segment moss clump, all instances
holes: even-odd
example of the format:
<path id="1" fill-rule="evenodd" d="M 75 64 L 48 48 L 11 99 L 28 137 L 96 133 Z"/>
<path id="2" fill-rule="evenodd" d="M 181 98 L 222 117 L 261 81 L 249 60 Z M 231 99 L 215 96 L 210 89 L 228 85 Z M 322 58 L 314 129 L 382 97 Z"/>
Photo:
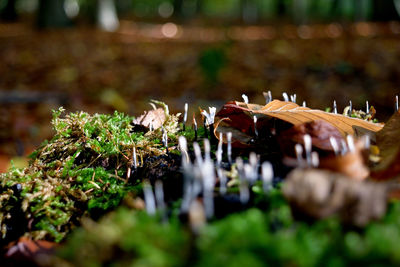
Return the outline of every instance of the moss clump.
<path id="1" fill-rule="evenodd" d="M 59 252 L 60 258 L 56 259 L 56 264 L 62 262 L 64 266 L 103 266 L 111 262 L 113 266 L 158 266 L 162 267 L 175 266 L 184 266 L 188 259 L 189 251 L 189 233 L 185 231 L 177 220 L 172 221 L 164 224 L 160 224 L 160 220 L 156 217 L 151 217 L 145 213 L 140 211 L 134 211 L 123 208 L 119 208 L 117 211 L 110 214 L 105 217 L 98 223 L 87 219 L 83 221 L 83 228 L 73 233 L 68 242 L 68 246 L 64 246 Z"/>
<path id="2" fill-rule="evenodd" d="M 161 129 L 145 132 L 135 132 L 132 124 L 133 118 L 117 112 L 112 115 L 97 114 L 93 115 L 83 112 L 72 113 L 62 116 L 64 110 L 61 108 L 53 113 L 52 123 L 56 133 L 51 141 L 45 143 L 30 156 L 31 160 L 28 168 L 22 169 L 14 169 L 0 176 L 0 206 L 1 244 L 24 233 L 36 239 L 46 239 L 60 242 L 70 230 L 79 224 L 80 218 L 85 215 L 97 216 L 117 206 L 126 193 L 135 189 L 140 181 L 132 178 L 136 178 L 133 166 L 133 149 L 136 148 L 137 162 L 140 167 L 148 156 L 163 155 L 164 151 L 158 141 L 162 136 Z M 166 128 L 171 131 L 177 126 L 177 116 L 169 115 L 165 122 Z"/>

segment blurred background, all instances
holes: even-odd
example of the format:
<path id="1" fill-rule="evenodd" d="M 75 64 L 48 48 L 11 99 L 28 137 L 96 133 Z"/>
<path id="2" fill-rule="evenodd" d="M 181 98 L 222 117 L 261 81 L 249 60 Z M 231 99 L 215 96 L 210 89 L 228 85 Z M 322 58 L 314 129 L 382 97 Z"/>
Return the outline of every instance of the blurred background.
<path id="1" fill-rule="evenodd" d="M 273 97 L 282 99 L 282 92 L 297 94 L 298 103 L 306 101 L 308 107 L 323 109 L 331 106 L 336 99 L 340 111 L 352 100 L 355 109 L 364 109 L 366 100 L 377 109 L 377 119 L 384 121 L 393 113 L 395 97 L 399 93 L 400 71 L 400 0 L 0 0 L 0 171 L 6 171 L 12 158 L 16 165 L 26 164 L 25 156 L 53 134 L 50 123 L 51 110 L 63 105 L 68 111 L 78 111 L 109 113 L 117 110 L 137 116 L 149 107 L 148 100 L 155 99 L 165 101 L 173 112 L 181 112 L 186 101 L 190 106 L 190 113 L 211 105 L 219 108 L 227 101 L 240 100 L 243 93 L 248 95 L 250 102 L 262 104 L 266 103 L 261 92 L 271 90 Z"/>

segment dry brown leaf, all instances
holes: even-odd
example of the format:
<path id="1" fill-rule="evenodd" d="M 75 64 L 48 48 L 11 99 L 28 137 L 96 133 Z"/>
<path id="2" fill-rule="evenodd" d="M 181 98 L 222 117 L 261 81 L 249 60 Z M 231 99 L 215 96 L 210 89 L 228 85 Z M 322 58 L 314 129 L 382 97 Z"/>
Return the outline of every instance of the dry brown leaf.
<path id="1" fill-rule="evenodd" d="M 383 183 L 376 183 L 368 181 L 358 181 L 350 179 L 346 176 L 337 173 L 324 170 L 314 169 L 294 169 L 287 177 L 283 185 L 283 192 L 295 211 L 299 211 L 315 218 L 324 218 L 336 214 L 344 221 L 359 226 L 364 226 L 369 222 L 380 218 L 386 213 L 388 186 Z"/>
<path id="2" fill-rule="evenodd" d="M 381 161 L 372 171 L 371 176 L 377 179 L 391 179 L 400 176 L 400 110 L 393 115 L 385 125 L 383 129 L 376 134 L 377 144 L 379 148 L 380 153 Z"/>
<path id="3" fill-rule="evenodd" d="M 313 148 L 317 148 L 324 151 L 334 152 L 334 151 L 330 142 L 330 138 L 334 138 L 338 144 L 345 140 L 338 130 L 331 124 L 325 121 L 321 120 L 315 120 L 317 121 L 312 121 L 301 124 L 295 125 L 289 129 L 279 134 L 278 139 L 281 145 L 283 150 L 293 150 L 294 145 L 298 143 L 304 144 L 304 137 L 306 134 L 310 135 L 312 142 Z"/>
<path id="4" fill-rule="evenodd" d="M 135 124 L 144 126 L 148 128 L 150 127 L 150 124 L 152 124 L 153 129 L 157 129 L 161 127 L 165 121 L 167 119 L 166 118 L 164 110 L 165 109 L 159 108 L 148 111 L 145 111 L 141 116 L 136 118 L 133 122 Z"/>
<path id="5" fill-rule="evenodd" d="M 324 111 L 300 106 L 295 103 L 277 100 L 273 100 L 268 104 L 264 106 L 242 103 L 244 102 L 228 102 L 216 116 L 222 118 L 227 117 L 231 118 L 232 116 L 244 118 L 239 113 L 248 113 L 248 115 L 252 115 L 271 117 L 279 119 L 294 125 L 302 124 L 311 121 L 322 120 L 330 123 L 339 130 L 340 133 L 344 136 L 348 134 L 354 135 L 355 133 L 354 127 L 358 127 L 365 130 L 367 132 L 372 136 L 374 136 L 376 132 L 382 129 L 382 125 L 365 121 L 360 119 L 348 117 L 340 114 L 329 113 Z M 239 121 L 235 122 L 232 118 L 232 122 L 238 125 L 244 124 L 245 126 L 249 125 L 252 120 L 252 116 L 251 116 L 245 121 Z"/>
<path id="6" fill-rule="evenodd" d="M 337 129 L 329 123 L 319 120 L 293 126 L 292 128 L 279 134 L 278 138 L 283 152 L 287 157 L 284 158 L 284 163 L 289 166 L 296 166 L 301 167 L 303 163 L 294 158 L 294 146 L 298 143 L 304 145 L 304 138 L 305 134 L 310 135 L 314 152 L 318 151 L 320 161 L 319 168 L 326 169 L 343 174 L 355 180 L 362 180 L 368 177 L 369 173 L 369 169 L 365 165 L 363 155 L 364 143 L 358 140 L 355 143 L 355 151 L 350 151 L 343 155 L 335 155 L 334 151 L 330 142 L 331 136 L 339 144 L 345 140 Z M 303 157 L 305 157 L 305 153 L 303 153 Z"/>

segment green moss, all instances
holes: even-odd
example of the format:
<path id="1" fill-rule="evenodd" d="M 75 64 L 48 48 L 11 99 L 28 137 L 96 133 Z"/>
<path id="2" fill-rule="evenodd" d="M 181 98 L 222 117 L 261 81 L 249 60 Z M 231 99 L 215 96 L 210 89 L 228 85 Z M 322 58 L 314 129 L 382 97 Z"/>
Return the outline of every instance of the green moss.
<path id="1" fill-rule="evenodd" d="M 159 218 L 149 216 L 143 212 L 131 211 L 124 208 L 119 208 L 116 212 L 109 215 L 103 219 L 98 223 L 91 221 L 84 222 L 84 228 L 74 233 L 68 241 L 68 245 L 63 248 L 59 251 L 59 255 L 64 261 L 72 266 L 103 266 L 107 263 L 112 262 L 112 266 L 184 266 L 188 258 L 189 247 L 186 246 L 189 242 L 189 235 L 176 220 L 166 224 L 160 224 Z"/>
<path id="2" fill-rule="evenodd" d="M 45 239 L 61 241 L 71 229 L 78 225 L 81 217 L 87 215 L 91 216 L 98 215 L 119 205 L 126 193 L 137 189 L 140 180 L 130 181 L 128 174 L 133 163 L 133 148 L 135 147 L 139 160 L 154 155 L 160 155 L 164 153 L 158 141 L 161 137 L 161 130 L 156 130 L 145 134 L 141 132 L 134 132 L 132 125 L 133 118 L 124 114 L 116 112 L 111 115 L 98 114 L 90 115 L 84 112 L 71 113 L 63 116 L 64 108 L 53 111 L 52 123 L 56 133 L 52 139 L 43 143 L 40 148 L 31 154 L 29 167 L 25 169 L 13 169 L 0 176 L 0 222 L 2 237 L 0 241 L 8 238 L 7 232 L 11 225 L 16 223 L 13 219 L 14 213 L 23 211 L 25 221 L 19 223 L 18 227 L 28 230 L 26 234 L 38 239 Z M 170 131 L 176 123 L 176 116 L 170 115 L 166 123 Z M 20 192 L 13 188 L 21 186 Z"/>
<path id="3" fill-rule="evenodd" d="M 393 203 L 383 221 L 372 223 L 364 229 L 345 228 L 336 217 L 309 223 L 295 220 L 291 214 L 290 209 L 279 190 L 273 190 L 268 196 L 264 196 L 262 201 L 269 204 L 265 209 L 254 208 L 208 223 L 197 235 L 194 241 L 188 238 L 187 228 L 177 223 L 177 214 L 173 212 L 169 223 L 163 224 L 157 216 L 150 217 L 140 212 L 121 209 L 106 219 L 96 223 L 86 224 L 84 229 L 74 234 L 61 251 L 61 257 L 72 265 L 83 263 L 86 265 L 101 266 L 110 261 L 116 266 L 124 264 L 135 265 L 141 263 L 147 266 L 180 266 L 184 265 L 197 266 L 372 266 L 377 265 L 398 266 L 400 262 L 397 244 L 400 240 L 400 203 Z"/>

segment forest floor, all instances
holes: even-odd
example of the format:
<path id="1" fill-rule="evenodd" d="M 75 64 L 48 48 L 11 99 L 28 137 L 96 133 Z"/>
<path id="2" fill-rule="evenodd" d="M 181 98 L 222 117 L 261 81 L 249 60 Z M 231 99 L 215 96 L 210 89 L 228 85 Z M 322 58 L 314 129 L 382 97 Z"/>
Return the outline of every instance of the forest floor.
<path id="1" fill-rule="evenodd" d="M 400 24 L 395 22 L 384 24 L 362 23 L 345 25 L 335 24 L 304 26 L 283 25 L 275 28 L 271 26 L 201 28 L 192 26 L 183 27 L 173 24 L 136 24 L 130 21 L 122 21 L 120 30 L 114 33 L 106 33 L 93 28 L 81 27 L 60 30 L 36 31 L 28 24 L 0 24 L 0 172 L 6 171 L 12 158 L 18 163 L 20 157 L 27 155 L 45 139 L 53 135 L 50 124 L 51 110 L 63 106 L 70 111 L 82 110 L 92 113 L 96 112 L 109 113 L 116 109 L 131 115 L 138 115 L 149 107 L 149 99 L 158 99 L 167 103 L 173 112 L 182 111 L 185 102 L 189 103 L 189 114 L 211 105 L 219 108 L 227 101 L 240 100 L 243 93 L 247 94 L 252 103 L 264 104 L 263 91 L 271 90 L 274 98 L 282 98 L 282 92 L 297 94 L 298 103 L 306 102 L 309 107 L 323 109 L 332 106 L 333 99 L 337 101 L 340 113 L 351 99 L 356 109 L 364 109 L 366 99 L 377 109 L 377 119 L 384 121 L 393 113 L 394 97 L 399 91 L 400 68 L 398 63 L 400 58 Z"/>

